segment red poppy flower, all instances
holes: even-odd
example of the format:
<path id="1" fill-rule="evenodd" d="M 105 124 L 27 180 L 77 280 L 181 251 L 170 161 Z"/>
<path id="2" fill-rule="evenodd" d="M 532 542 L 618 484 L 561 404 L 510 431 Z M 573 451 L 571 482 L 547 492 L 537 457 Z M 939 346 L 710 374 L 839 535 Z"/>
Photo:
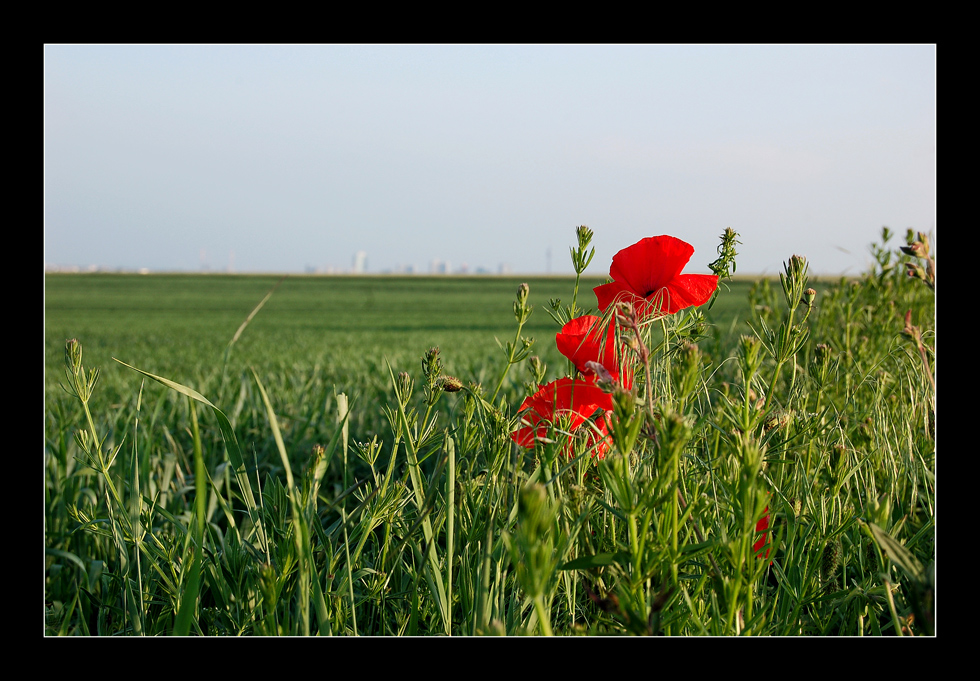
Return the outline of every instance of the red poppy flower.
<path id="1" fill-rule="evenodd" d="M 673 314 L 684 308 L 701 305 L 708 301 L 717 287 L 718 275 L 681 274 L 681 270 L 687 264 L 694 252 L 693 246 L 672 236 L 663 235 L 646 238 L 618 252 L 613 258 L 610 270 L 611 283 L 601 285 L 595 288 L 599 309 L 604 311 L 613 302 L 622 301 L 631 303 L 641 316 L 660 314 Z"/>
<path id="2" fill-rule="evenodd" d="M 594 412 L 600 409 L 607 411 L 613 408 L 612 397 L 600 389 L 591 379 L 579 380 L 565 377 L 543 386 L 533 395 L 526 398 L 518 410 L 524 412 L 521 421 L 521 427 L 512 434 L 512 439 L 523 447 L 532 448 L 536 438 L 547 436 L 549 426 L 562 416 L 568 417 L 567 429 L 573 431 L 580 427 Z"/>
<path id="3" fill-rule="evenodd" d="M 767 505 L 763 516 L 756 524 L 755 531 L 761 534 L 758 540 L 754 543 L 753 548 L 758 558 L 768 558 L 770 554 L 770 547 L 768 546 L 769 514 L 769 510 Z M 763 548 L 765 549 L 763 556 Z"/>
<path id="4" fill-rule="evenodd" d="M 584 315 L 571 320 L 565 324 L 556 336 L 556 344 L 559 351 L 573 363 L 578 371 L 587 376 L 594 375 L 594 371 L 586 366 L 586 362 L 598 362 L 612 374 L 618 373 L 615 351 L 615 327 L 613 322 L 604 329 L 599 325 L 601 318 L 591 315 Z"/>
<path id="5" fill-rule="evenodd" d="M 599 460 L 604 459 L 604 455 L 613 445 L 612 439 L 609 433 L 611 425 L 609 421 L 610 417 L 608 411 L 595 420 L 595 428 L 588 428 L 588 432 L 586 436 L 586 450 L 591 452 L 592 457 Z M 567 454 L 572 455 L 571 450 Z"/>

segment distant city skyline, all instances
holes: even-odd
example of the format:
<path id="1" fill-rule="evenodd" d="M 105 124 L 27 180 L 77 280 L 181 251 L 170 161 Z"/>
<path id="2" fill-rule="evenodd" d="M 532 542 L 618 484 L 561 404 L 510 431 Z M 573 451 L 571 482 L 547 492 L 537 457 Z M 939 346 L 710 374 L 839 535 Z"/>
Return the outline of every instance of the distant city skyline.
<path id="1" fill-rule="evenodd" d="M 870 245 L 887 225 L 901 241 L 907 228 L 932 233 L 935 244 L 936 146 L 936 45 L 493 45 L 46 45 L 44 49 L 44 267 L 142 271 L 430 273 L 436 261 L 471 273 L 572 274 L 568 251 L 580 223 L 594 229 L 596 254 L 587 274 L 606 275 L 613 254 L 647 235 L 672 234 L 695 246 L 690 272 L 707 272 L 725 227 L 740 233 L 738 274 L 775 274 L 793 254 L 806 256 L 814 274 L 859 274 L 871 264 Z"/>

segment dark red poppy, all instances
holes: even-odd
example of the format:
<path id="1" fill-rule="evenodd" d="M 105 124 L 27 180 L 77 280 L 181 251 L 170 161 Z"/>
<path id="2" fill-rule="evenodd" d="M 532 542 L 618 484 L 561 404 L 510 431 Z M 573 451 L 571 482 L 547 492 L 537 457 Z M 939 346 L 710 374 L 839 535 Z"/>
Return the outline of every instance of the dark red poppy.
<path id="1" fill-rule="evenodd" d="M 533 395 L 526 398 L 518 410 L 523 413 L 520 427 L 512 435 L 512 439 L 523 447 L 532 448 L 536 438 L 547 437 L 549 426 L 562 417 L 568 420 L 561 424 L 571 432 L 578 428 L 598 410 L 608 411 L 613 409 L 612 397 L 600 389 L 592 379 L 578 380 L 566 376 L 543 386 Z"/>
<path id="2" fill-rule="evenodd" d="M 578 371 L 587 376 L 594 375 L 594 371 L 586 366 L 586 362 L 597 362 L 613 375 L 618 373 L 615 349 L 615 326 L 613 322 L 604 328 L 600 324 L 601 318 L 591 315 L 585 315 L 573 319 L 564 325 L 556 337 L 556 344 L 559 351 L 573 363 Z"/>
<path id="3" fill-rule="evenodd" d="M 618 252 L 613 258 L 610 270 L 611 283 L 601 285 L 595 288 L 599 309 L 604 311 L 612 303 L 622 301 L 630 303 L 642 317 L 663 314 L 673 314 L 684 308 L 701 305 L 708 301 L 717 288 L 718 276 L 701 274 L 680 274 L 694 252 L 693 246 L 672 236 L 663 235 L 646 238 Z"/>
<path id="4" fill-rule="evenodd" d="M 754 543 L 753 548 L 758 558 L 769 558 L 770 552 L 770 547 L 768 546 L 769 532 L 769 510 L 767 505 L 763 517 L 757 522 L 755 527 L 756 533 L 761 533 L 759 539 Z M 763 548 L 765 549 L 763 556 Z"/>

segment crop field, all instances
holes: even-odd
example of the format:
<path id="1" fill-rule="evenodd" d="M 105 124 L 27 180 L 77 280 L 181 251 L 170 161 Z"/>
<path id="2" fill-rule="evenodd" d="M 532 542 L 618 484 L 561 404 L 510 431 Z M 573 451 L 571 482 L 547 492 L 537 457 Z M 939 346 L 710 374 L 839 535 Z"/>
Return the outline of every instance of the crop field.
<path id="1" fill-rule="evenodd" d="M 916 270 L 928 248 L 902 252 L 885 235 L 873 270 L 852 280 L 814 281 L 801 260 L 788 259 L 782 279 L 722 278 L 711 301 L 652 314 L 613 305 L 602 313 L 594 289 L 606 277 L 496 277 L 48 274 L 45 278 L 45 634 L 50 635 L 779 635 L 934 635 L 935 317 L 934 265 Z M 614 331 L 616 358 L 584 366 L 555 343 L 576 317 Z M 566 412 L 556 409 L 564 386 L 572 386 Z M 529 404 L 550 394 L 547 415 Z"/>

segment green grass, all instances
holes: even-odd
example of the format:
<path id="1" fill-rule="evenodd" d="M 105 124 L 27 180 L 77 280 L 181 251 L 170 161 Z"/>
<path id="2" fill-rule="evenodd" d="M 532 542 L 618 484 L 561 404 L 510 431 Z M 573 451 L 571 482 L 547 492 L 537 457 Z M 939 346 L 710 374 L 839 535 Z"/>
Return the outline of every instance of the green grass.
<path id="1" fill-rule="evenodd" d="M 461 277 L 265 277 L 210 275 L 47 275 L 45 282 L 45 613 L 47 634 L 88 635 L 470 635 L 475 634 L 884 635 L 933 633 L 935 413 L 934 292 L 903 274 L 900 256 L 880 245 L 876 269 L 856 281 L 822 282 L 809 318 L 791 315 L 778 281 L 736 280 L 700 321 L 686 312 L 648 327 L 652 382 L 619 405 L 616 418 L 629 431 L 601 463 L 584 453 L 570 461 L 561 455 L 562 435 L 528 452 L 509 439 L 532 376 L 525 360 L 507 369 L 501 345 L 515 340 L 514 297 L 521 279 Z M 534 312 L 520 333 L 536 338 L 532 351 L 547 363 L 546 381 L 570 370 L 554 347 L 555 321 L 546 313 L 551 297 L 570 302 L 574 281 L 565 277 L 527 279 Z M 755 523 L 768 503 L 772 530 L 772 564 L 753 555 Z M 443 394 L 421 357 L 438 345 L 442 372 L 462 379 L 464 390 Z M 66 340 L 80 341 L 85 374 L 76 363 L 74 396 L 64 392 Z M 579 305 L 594 305 L 593 279 L 581 284 Z M 923 353 L 904 326 L 906 309 L 920 331 Z M 278 287 L 230 347 L 242 323 L 278 282 Z M 507 377 L 496 400 L 488 400 L 505 369 Z M 89 397 L 87 371 L 101 369 Z"/>

